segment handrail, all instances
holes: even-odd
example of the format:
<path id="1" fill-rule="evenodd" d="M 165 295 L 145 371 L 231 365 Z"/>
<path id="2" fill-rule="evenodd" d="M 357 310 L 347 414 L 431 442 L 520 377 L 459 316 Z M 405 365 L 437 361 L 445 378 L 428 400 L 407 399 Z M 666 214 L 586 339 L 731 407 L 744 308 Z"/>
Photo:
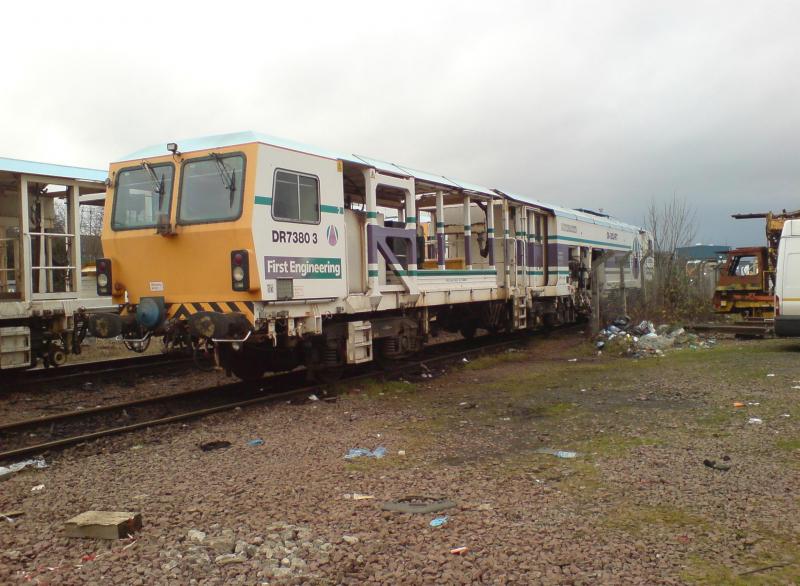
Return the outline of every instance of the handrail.
<path id="1" fill-rule="evenodd" d="M 242 343 L 247 341 L 251 336 L 253 332 L 252 330 L 249 330 L 246 336 L 242 339 L 232 339 L 212 338 L 213 343 Z"/>
<path id="2" fill-rule="evenodd" d="M 140 339 L 136 339 L 126 338 L 121 335 L 115 337 L 115 341 L 121 341 L 131 343 L 143 343 L 147 341 L 151 336 L 153 332 L 147 332 L 145 336 Z"/>
<path id="3" fill-rule="evenodd" d="M 31 236 L 59 237 L 69 237 L 71 238 L 75 236 L 75 234 L 65 233 L 58 233 L 50 232 L 52 233 L 44 232 L 27 232 L 24 234 Z"/>

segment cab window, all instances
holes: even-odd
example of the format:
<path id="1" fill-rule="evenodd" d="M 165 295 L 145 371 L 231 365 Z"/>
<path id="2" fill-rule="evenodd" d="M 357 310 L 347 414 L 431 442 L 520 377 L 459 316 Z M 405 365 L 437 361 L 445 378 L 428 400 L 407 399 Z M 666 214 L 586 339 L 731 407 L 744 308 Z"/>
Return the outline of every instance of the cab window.
<path id="1" fill-rule="evenodd" d="M 173 164 L 152 165 L 146 164 L 139 167 L 125 169 L 118 172 L 115 192 L 111 226 L 115 230 L 123 230 L 156 227 L 160 216 L 169 214 L 173 186 L 174 168 Z"/>
<path id="2" fill-rule="evenodd" d="M 178 224 L 207 223 L 235 220 L 240 217 L 242 210 L 242 199 L 245 164 L 244 156 L 240 154 L 226 155 L 211 154 L 211 156 L 187 161 L 183 164 L 177 220 Z"/>
<path id="3" fill-rule="evenodd" d="M 320 217 L 319 194 L 319 182 L 317 177 L 284 170 L 277 170 L 275 176 L 272 212 L 274 218 L 280 220 L 304 223 L 319 223 Z"/>

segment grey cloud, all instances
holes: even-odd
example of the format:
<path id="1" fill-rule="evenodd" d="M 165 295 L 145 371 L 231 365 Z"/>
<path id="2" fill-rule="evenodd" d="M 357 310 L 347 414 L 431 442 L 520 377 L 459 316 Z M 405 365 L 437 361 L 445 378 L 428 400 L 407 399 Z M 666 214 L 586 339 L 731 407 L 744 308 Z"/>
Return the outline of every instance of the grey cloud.
<path id="1" fill-rule="evenodd" d="M 98 3 L 6 8 L 8 22 L 15 23 L 0 40 L 0 48 L 9 58 L 0 88 L 0 155 L 104 168 L 113 159 L 148 144 L 207 134 L 252 129 L 343 151 L 356 152 L 572 206 L 603 208 L 626 220 L 640 223 L 649 200 L 678 194 L 692 201 L 701 220 L 698 241 L 744 245 L 762 241 L 761 222 L 733 222 L 731 212 L 800 207 L 798 149 L 800 42 L 794 30 L 800 11 L 795 2 L 539 2 L 493 3 L 417 2 L 389 5 L 374 2 L 224 3 L 139 3 L 136 7 Z"/>

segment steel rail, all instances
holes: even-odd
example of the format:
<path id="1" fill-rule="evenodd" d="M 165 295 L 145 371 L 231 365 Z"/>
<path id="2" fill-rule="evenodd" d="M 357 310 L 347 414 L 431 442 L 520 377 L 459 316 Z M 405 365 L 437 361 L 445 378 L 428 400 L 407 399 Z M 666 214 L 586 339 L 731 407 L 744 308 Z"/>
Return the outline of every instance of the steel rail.
<path id="1" fill-rule="evenodd" d="M 0 461 L 68 446 L 103 437 L 120 434 L 145 428 L 204 416 L 219 412 L 266 402 L 276 402 L 314 392 L 329 385 L 317 383 L 278 393 L 272 393 L 177 414 L 50 441 L 0 452 Z M 46 423 L 58 421 L 76 420 L 86 416 L 150 403 L 157 404 L 166 401 L 207 393 L 217 393 L 221 391 L 248 390 L 274 377 L 266 377 L 263 381 L 249 382 L 242 381 L 214 387 L 210 387 L 99 407 L 10 423 L 0 427 L 0 432 L 29 427 L 36 427 Z M 490 352 L 515 345 L 526 338 L 524 334 L 519 336 L 510 336 L 499 342 L 486 343 L 470 348 L 463 348 L 440 355 L 402 363 L 388 370 L 374 370 L 345 377 L 336 383 L 349 382 L 381 376 L 385 377 L 405 373 L 411 366 L 424 366 L 482 352 Z M 460 340 L 456 342 L 439 344 L 440 348 L 464 342 Z M 479 341 L 490 340 L 493 336 L 486 335 L 475 339 Z M 432 351 L 438 345 L 432 345 L 427 348 Z"/>

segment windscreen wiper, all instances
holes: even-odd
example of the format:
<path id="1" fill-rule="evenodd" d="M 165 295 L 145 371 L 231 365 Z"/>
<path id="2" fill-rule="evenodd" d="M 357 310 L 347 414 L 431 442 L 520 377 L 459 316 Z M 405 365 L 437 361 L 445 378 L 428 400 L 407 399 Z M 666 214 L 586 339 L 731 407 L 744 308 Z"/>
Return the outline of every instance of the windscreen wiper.
<path id="1" fill-rule="evenodd" d="M 149 175 L 153 185 L 153 192 L 159 194 L 159 211 L 162 207 L 163 203 L 163 198 L 165 190 L 164 185 L 164 174 L 161 178 L 160 181 L 149 163 L 143 160 L 142 165 L 143 169 L 145 169 Z"/>
<path id="2" fill-rule="evenodd" d="M 224 185 L 230 194 L 230 207 L 233 207 L 234 203 L 234 196 L 236 189 L 236 179 L 235 170 L 229 171 L 222 160 L 222 156 L 217 153 L 211 153 L 210 155 L 217 165 L 220 176 Z"/>

